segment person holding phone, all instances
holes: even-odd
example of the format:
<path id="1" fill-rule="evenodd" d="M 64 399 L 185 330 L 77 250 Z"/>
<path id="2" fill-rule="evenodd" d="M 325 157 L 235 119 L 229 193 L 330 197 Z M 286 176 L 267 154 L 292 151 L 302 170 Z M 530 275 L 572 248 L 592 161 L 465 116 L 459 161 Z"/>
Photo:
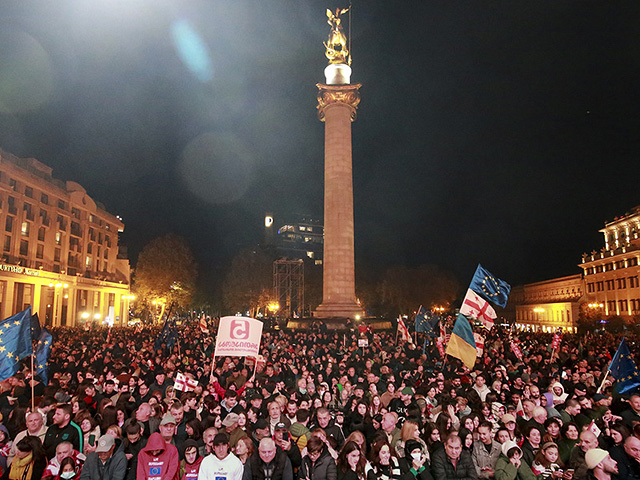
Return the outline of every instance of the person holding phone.
<path id="1" fill-rule="evenodd" d="M 301 466 L 302 460 L 301 453 L 296 443 L 292 441 L 291 435 L 283 421 L 276 424 L 274 431 L 273 439 L 277 447 L 281 448 L 287 455 L 293 468 L 296 469 Z"/>

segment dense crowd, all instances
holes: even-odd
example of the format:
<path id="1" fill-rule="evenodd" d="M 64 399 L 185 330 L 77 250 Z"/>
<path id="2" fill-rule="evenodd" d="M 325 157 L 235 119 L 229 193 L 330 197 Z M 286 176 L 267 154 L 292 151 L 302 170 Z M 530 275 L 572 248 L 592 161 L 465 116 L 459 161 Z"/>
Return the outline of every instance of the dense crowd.
<path id="1" fill-rule="evenodd" d="M 55 329 L 48 385 L 31 376 L 28 363 L 18 374 L 0 383 L 0 467 L 2 478 L 16 480 L 56 479 L 253 480 L 491 479 L 640 479 L 640 395 L 617 395 L 610 380 L 600 393 L 597 389 L 621 339 L 607 334 L 565 335 L 556 351 L 551 348 L 551 334 L 514 333 L 497 326 L 487 333 L 483 353 L 471 371 L 451 356 L 442 357 L 435 343 L 418 333 L 415 343 L 405 343 L 390 332 L 372 332 L 364 327 L 340 334 L 322 329 L 304 332 L 274 330 L 263 333 L 261 360 L 213 357 L 215 335 L 202 333 L 196 321 L 179 326 L 179 340 L 170 350 L 166 344 L 154 345 L 159 329 L 115 328 L 111 330 Z M 510 345 L 517 340 L 522 355 L 515 355 Z M 626 340 L 635 352 L 633 337 Z"/>

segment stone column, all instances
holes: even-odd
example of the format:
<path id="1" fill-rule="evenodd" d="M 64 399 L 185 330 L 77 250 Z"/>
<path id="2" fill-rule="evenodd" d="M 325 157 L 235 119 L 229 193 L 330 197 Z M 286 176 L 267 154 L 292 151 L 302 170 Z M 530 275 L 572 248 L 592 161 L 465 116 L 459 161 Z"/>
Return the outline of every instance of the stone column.
<path id="1" fill-rule="evenodd" d="M 363 309 L 356 303 L 355 288 L 354 240 L 351 122 L 356 119 L 356 109 L 360 100 L 359 92 L 360 84 L 345 84 L 318 84 L 318 116 L 325 124 L 325 174 L 324 197 L 324 248 L 323 271 L 323 302 L 314 313 L 314 317 L 327 318 L 335 317 L 352 318 L 363 315 Z"/>

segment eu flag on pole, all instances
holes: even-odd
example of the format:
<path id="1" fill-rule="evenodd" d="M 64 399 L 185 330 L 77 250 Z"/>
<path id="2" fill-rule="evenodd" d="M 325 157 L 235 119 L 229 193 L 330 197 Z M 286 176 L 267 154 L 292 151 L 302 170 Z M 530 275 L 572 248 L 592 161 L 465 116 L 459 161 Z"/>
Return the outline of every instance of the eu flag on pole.
<path id="1" fill-rule="evenodd" d="M 472 280 L 469 288 L 489 301 L 501 307 L 505 307 L 506 306 L 511 287 L 508 283 L 494 276 L 479 264 Z"/>
<path id="2" fill-rule="evenodd" d="M 167 318 L 164 324 L 163 329 L 156 339 L 154 346 L 155 350 L 157 350 L 161 348 L 162 343 L 165 343 L 169 349 L 173 348 L 178 337 L 176 329 L 176 323 L 175 319 L 171 318 L 172 319 Z"/>
<path id="3" fill-rule="evenodd" d="M 45 385 L 48 385 L 48 362 L 51 354 L 52 336 L 50 332 L 45 328 L 43 328 L 37 344 L 35 355 L 36 355 L 36 374 L 38 374 Z"/>
<path id="4" fill-rule="evenodd" d="M 415 332 L 420 333 L 427 332 L 428 326 L 428 317 L 427 319 L 428 314 L 427 310 L 421 305 L 418 311 L 415 316 Z"/>
<path id="5" fill-rule="evenodd" d="M 41 332 L 41 327 L 39 319 L 38 313 L 36 313 L 32 315 L 31 320 L 31 338 L 34 339 L 40 338 Z"/>
<path id="6" fill-rule="evenodd" d="M 624 338 L 623 338 L 615 355 L 609 367 L 609 372 L 617 381 L 615 389 L 619 394 L 627 393 L 640 387 L 640 373 L 638 370 Z"/>
<path id="7" fill-rule="evenodd" d="M 19 369 L 19 361 L 23 358 L 31 356 L 33 352 L 31 337 L 31 308 L 30 306 L 25 310 L 15 315 L 7 318 L 0 323 L 0 381 L 7 379 L 14 375 Z"/>

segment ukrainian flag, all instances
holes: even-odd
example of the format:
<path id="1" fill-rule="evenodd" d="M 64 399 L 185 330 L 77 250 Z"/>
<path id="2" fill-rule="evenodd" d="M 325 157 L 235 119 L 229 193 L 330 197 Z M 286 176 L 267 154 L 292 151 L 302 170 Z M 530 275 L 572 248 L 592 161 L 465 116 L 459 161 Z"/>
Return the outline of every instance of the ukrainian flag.
<path id="1" fill-rule="evenodd" d="M 449 343 L 447 345 L 446 353 L 461 360 L 467 368 L 472 369 L 476 361 L 477 353 L 475 341 L 471 325 L 466 317 L 462 314 L 458 314 L 451 336 Z"/>

